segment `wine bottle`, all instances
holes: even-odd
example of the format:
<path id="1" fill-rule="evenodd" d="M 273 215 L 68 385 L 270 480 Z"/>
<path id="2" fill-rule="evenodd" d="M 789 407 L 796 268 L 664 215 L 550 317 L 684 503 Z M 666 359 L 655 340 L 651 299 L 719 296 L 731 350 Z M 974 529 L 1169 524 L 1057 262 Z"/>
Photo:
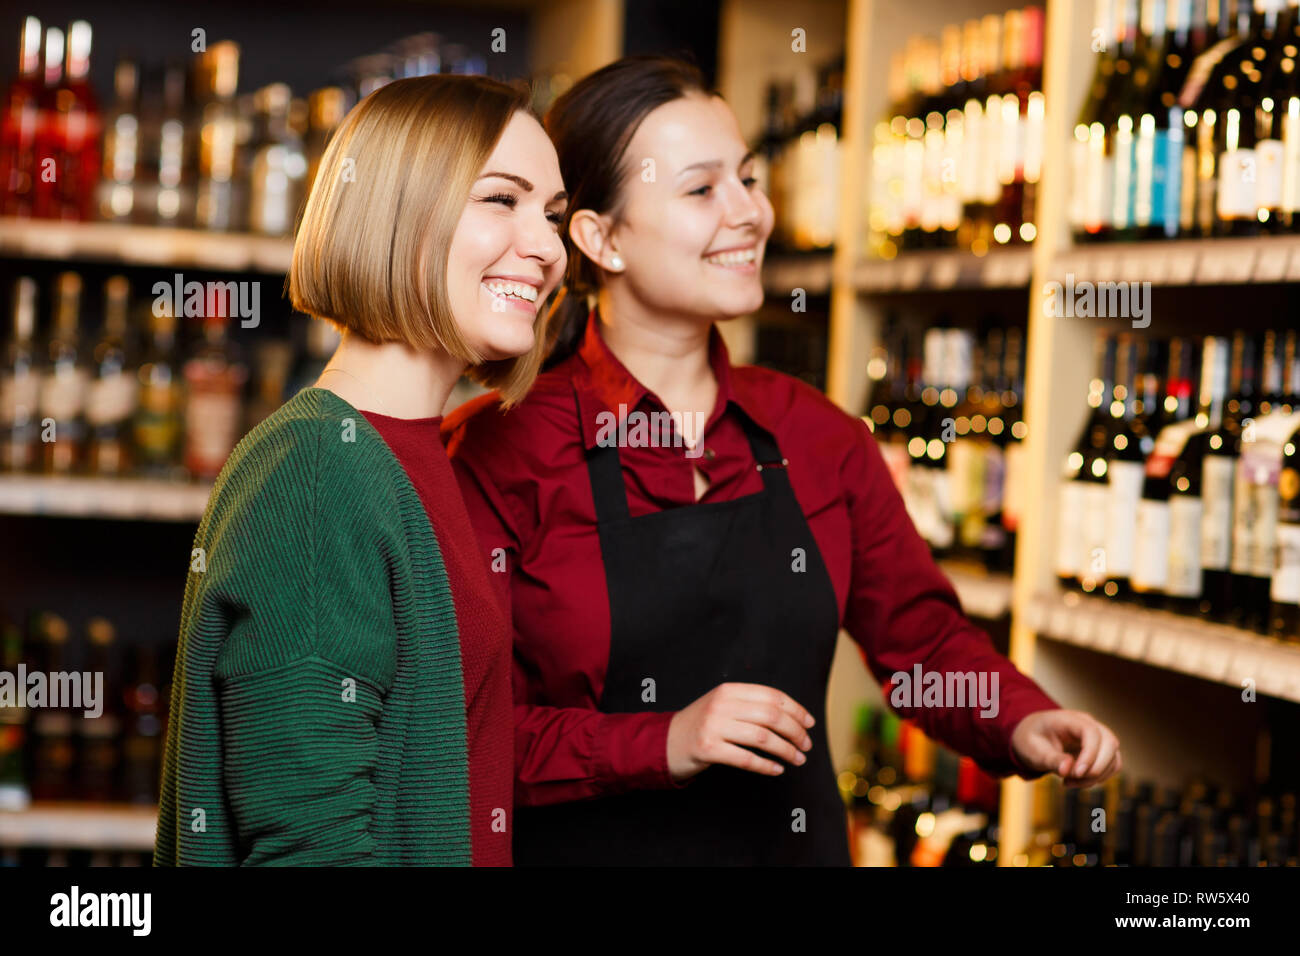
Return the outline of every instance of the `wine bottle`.
<path id="1" fill-rule="evenodd" d="M 14 287 L 11 336 L 6 348 L 4 365 L 0 372 L 0 469 L 9 472 L 24 472 L 34 470 L 39 463 L 39 421 L 38 408 L 40 379 L 37 352 L 34 342 L 37 285 L 33 278 L 24 276 L 17 279 Z"/>
<path id="2" fill-rule="evenodd" d="M 1098 375 L 1089 382 L 1088 403 L 1092 410 L 1073 451 L 1067 457 L 1062 481 L 1059 487 L 1056 572 L 1059 581 L 1066 587 L 1080 586 L 1091 592 L 1097 585 L 1097 575 L 1105 569 L 1097 563 L 1103 559 L 1107 526 L 1108 487 L 1106 483 L 1107 407 L 1113 390 L 1115 362 L 1115 339 L 1104 334 L 1097 337 L 1095 361 Z"/>
<path id="3" fill-rule="evenodd" d="M 1193 61 L 1192 12 L 1193 0 L 1167 0 L 1168 8 L 1165 37 L 1156 59 L 1155 71 L 1144 106 L 1136 120 L 1136 134 L 1133 214 L 1138 236 L 1145 239 L 1172 238 L 1178 235 L 1185 125 L 1178 99 Z"/>
<path id="4" fill-rule="evenodd" d="M 1110 135 L 1114 172 L 1111 219 L 1111 238 L 1119 240 L 1133 239 L 1140 233 L 1135 213 L 1135 204 L 1139 191 L 1138 177 L 1143 177 L 1144 199 L 1150 202 L 1153 155 L 1139 164 L 1139 121 L 1148 108 L 1154 84 L 1159 72 L 1159 41 L 1164 12 L 1164 0 L 1125 0 L 1130 19 L 1126 29 L 1133 29 L 1132 16 L 1135 9 L 1137 14 L 1136 31 L 1132 47 L 1131 68 L 1125 84 L 1121 87 L 1116 115 Z M 1154 117 L 1148 135 L 1148 145 L 1154 147 Z"/>
<path id="5" fill-rule="evenodd" d="M 56 280 L 53 326 L 48 339 L 47 360 L 41 380 L 39 401 L 44 472 L 52 474 L 69 474 L 82 468 L 86 441 L 84 412 L 89 373 L 86 357 L 82 351 L 79 328 L 82 279 L 76 272 L 63 272 Z"/>
<path id="6" fill-rule="evenodd" d="M 1208 559 L 1217 568 L 1226 568 L 1224 514 L 1231 499 L 1231 473 L 1215 461 L 1210 463 L 1207 482 L 1206 458 L 1213 438 L 1218 437 L 1218 447 L 1222 447 L 1222 423 L 1226 405 L 1229 369 L 1229 344 L 1226 338 L 1208 337 L 1203 340 L 1198 409 L 1194 422 L 1197 430 L 1190 434 L 1169 468 L 1169 562 L 1166 591 L 1170 609 L 1186 613 L 1207 613 L 1204 565 Z M 1228 495 L 1226 503 L 1221 497 L 1207 506 L 1204 496 L 1210 491 L 1219 496 Z M 1213 554 L 1207 548 L 1207 510 L 1214 518 L 1208 537 Z"/>
<path id="7" fill-rule="evenodd" d="M 1182 453 L 1188 438 L 1198 427 L 1193 416 L 1191 377 L 1195 359 L 1191 339 L 1176 336 L 1170 341 L 1164 405 L 1165 423 L 1159 430 L 1152 452 L 1146 460 L 1141 500 L 1137 511 L 1132 580 L 1132 587 L 1139 601 L 1149 606 L 1162 605 L 1168 587 L 1170 562 L 1172 467 Z M 1194 518 L 1199 534 L 1199 509 Z"/>
<path id="8" fill-rule="evenodd" d="M 128 343 L 128 308 L 129 284 L 125 276 L 111 276 L 105 283 L 105 316 L 101 336 L 92 353 L 93 376 L 88 386 L 85 415 L 89 428 L 87 463 L 89 472 L 100 475 L 124 475 L 130 470 L 131 421 L 137 404 L 138 381 Z"/>

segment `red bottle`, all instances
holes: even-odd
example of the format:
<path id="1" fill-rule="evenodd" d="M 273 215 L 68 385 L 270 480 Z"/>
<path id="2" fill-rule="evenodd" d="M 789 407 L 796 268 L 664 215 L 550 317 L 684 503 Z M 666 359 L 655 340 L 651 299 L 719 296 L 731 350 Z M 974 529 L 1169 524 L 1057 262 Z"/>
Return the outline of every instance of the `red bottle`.
<path id="1" fill-rule="evenodd" d="M 67 70 L 62 79 L 62 34 L 54 28 L 47 30 L 45 86 L 38 124 L 35 211 L 36 217 L 66 220 L 88 220 L 93 218 L 95 190 L 100 170 L 100 140 L 102 119 L 96 98 L 88 82 L 91 28 L 87 22 L 78 20 L 71 24 L 67 39 Z"/>
<path id="2" fill-rule="evenodd" d="M 0 200 L 0 215 L 30 217 L 33 213 L 33 200 L 36 133 L 42 85 L 40 67 L 41 23 L 36 17 L 25 17 L 20 43 L 19 72 L 8 88 L 0 117 L 0 187 L 4 188 Z"/>

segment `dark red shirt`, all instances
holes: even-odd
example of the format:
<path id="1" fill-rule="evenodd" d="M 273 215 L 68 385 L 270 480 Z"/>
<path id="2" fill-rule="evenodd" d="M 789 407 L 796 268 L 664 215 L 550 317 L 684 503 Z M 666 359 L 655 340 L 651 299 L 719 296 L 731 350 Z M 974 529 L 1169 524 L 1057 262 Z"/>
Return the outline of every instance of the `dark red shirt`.
<path id="1" fill-rule="evenodd" d="M 443 418 L 403 419 L 362 411 L 402 464 L 423 504 L 438 543 L 453 598 L 461 650 L 465 702 L 470 805 L 471 858 L 474 866 L 510 866 L 512 862 L 510 825 L 513 815 L 512 705 L 510 679 L 510 638 L 506 612 L 492 583 L 439 433 Z"/>
<path id="2" fill-rule="evenodd" d="M 631 375 L 604 344 L 594 311 L 579 351 L 543 374 L 521 404 L 503 413 L 494 394 L 476 397 L 447 416 L 442 431 L 480 542 L 505 573 L 493 575 L 512 611 L 514 650 L 516 802 L 538 806 L 631 789 L 675 786 L 667 769 L 666 736 L 672 713 L 603 714 L 598 709 L 609 653 L 609 606 L 585 451 L 595 445 L 605 412 L 665 412 L 664 404 Z M 985 672 L 998 674 L 998 715 L 981 718 L 978 707 L 896 707 L 929 734 L 996 775 L 1040 776 L 1019 762 L 1010 748 L 1011 732 L 1025 714 L 1060 706 L 995 650 L 988 636 L 963 615 L 955 592 L 913 526 L 868 426 L 810 386 L 792 377 L 757 367 L 732 367 L 717 328 L 710 330 L 710 361 L 719 386 L 716 405 L 705 425 L 703 455 L 688 458 L 685 446 L 647 443 L 619 447 L 631 516 L 695 504 L 693 467 L 700 467 L 710 482 L 701 502 L 729 500 L 762 491 L 762 481 L 735 409 L 740 408 L 774 436 L 788 464 L 789 479 L 831 577 L 842 626 L 860 647 L 870 669 L 888 692 L 896 672 Z"/>

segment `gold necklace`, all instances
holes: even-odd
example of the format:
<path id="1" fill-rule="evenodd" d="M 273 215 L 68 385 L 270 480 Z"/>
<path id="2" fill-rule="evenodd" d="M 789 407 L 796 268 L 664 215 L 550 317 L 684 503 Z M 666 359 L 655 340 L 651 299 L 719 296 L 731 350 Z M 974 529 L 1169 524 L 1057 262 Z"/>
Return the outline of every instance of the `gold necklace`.
<path id="1" fill-rule="evenodd" d="M 375 398 L 377 403 L 380 405 L 381 413 L 387 415 L 386 406 L 377 396 L 371 387 L 351 373 L 343 369 L 331 366 L 322 371 L 318 378 L 333 372 L 345 375 L 357 382 L 370 397 Z"/>

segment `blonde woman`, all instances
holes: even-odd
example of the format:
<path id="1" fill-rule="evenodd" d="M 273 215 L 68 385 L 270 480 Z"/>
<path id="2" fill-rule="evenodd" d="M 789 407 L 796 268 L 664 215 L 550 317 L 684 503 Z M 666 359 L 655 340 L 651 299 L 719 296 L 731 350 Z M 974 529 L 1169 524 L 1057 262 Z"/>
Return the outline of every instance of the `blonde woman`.
<path id="1" fill-rule="evenodd" d="M 219 476 L 198 532 L 183 607 L 155 855 L 156 865 L 377 864 L 510 865 L 512 750 L 509 631 L 439 437 L 442 407 L 462 372 L 516 400 L 527 390 L 541 361 L 538 310 L 562 278 L 567 258 L 558 232 L 566 201 L 556 155 L 520 89 L 478 76 L 436 76 L 401 80 L 370 94 L 348 115 L 329 146 L 299 226 L 288 284 L 293 307 L 340 328 L 343 340 L 324 373 L 243 439 Z"/>

